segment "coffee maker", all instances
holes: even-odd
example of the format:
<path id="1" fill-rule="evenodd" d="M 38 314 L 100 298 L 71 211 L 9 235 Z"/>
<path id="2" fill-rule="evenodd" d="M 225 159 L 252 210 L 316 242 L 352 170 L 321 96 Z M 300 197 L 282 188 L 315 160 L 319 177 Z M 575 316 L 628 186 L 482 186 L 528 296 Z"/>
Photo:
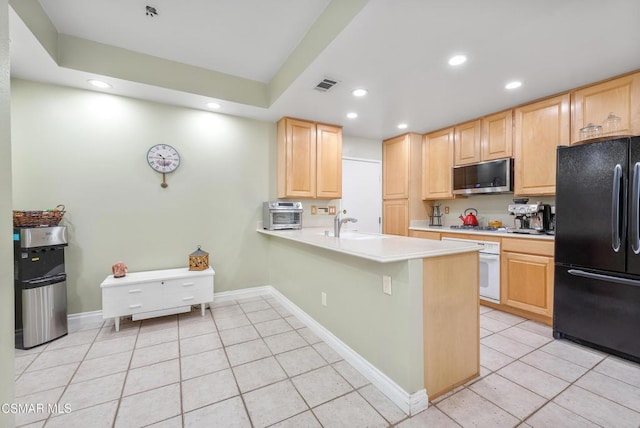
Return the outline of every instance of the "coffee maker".
<path id="1" fill-rule="evenodd" d="M 535 203 L 528 203 L 528 199 L 514 199 L 515 203 L 508 206 L 508 210 L 510 214 L 515 216 L 513 232 L 527 234 L 553 234 L 555 229 L 554 224 L 555 211 L 554 206 L 547 204 L 543 204 L 539 202 Z"/>

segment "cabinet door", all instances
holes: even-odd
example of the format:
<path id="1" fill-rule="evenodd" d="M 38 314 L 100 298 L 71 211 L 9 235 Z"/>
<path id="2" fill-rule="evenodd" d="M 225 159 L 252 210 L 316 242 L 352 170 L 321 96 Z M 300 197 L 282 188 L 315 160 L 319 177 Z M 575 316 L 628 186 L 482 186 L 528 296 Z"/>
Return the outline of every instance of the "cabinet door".
<path id="1" fill-rule="evenodd" d="M 611 113 L 620 118 L 619 130 L 608 135 L 635 135 L 640 134 L 640 73 L 631 75 L 612 80 L 575 91 L 572 98 L 572 125 L 571 140 L 572 144 L 580 140 L 579 130 L 590 123 L 603 126 L 603 132 L 607 132 L 603 123 Z"/>
<path id="2" fill-rule="evenodd" d="M 293 197 L 314 198 L 316 193 L 316 127 L 314 123 L 286 118 L 284 122 L 283 135 L 279 136 L 279 159 L 278 166 L 279 182 L 278 197 L 282 198 Z"/>
<path id="3" fill-rule="evenodd" d="M 423 199 L 448 199 L 453 198 L 452 189 L 452 170 L 454 158 L 454 132 L 453 127 L 449 129 L 426 135 L 423 140 L 423 171 L 422 180 Z"/>
<path id="4" fill-rule="evenodd" d="M 316 194 L 317 198 L 337 199 L 342 197 L 342 132 L 341 128 L 333 126 L 317 124 L 317 169 Z"/>
<path id="5" fill-rule="evenodd" d="M 456 166 L 480 162 L 481 160 L 481 123 L 480 119 L 475 121 L 456 126 L 454 133 L 454 162 Z"/>
<path id="6" fill-rule="evenodd" d="M 408 135 L 403 135 L 383 142 L 383 199 L 405 199 L 409 197 L 409 181 L 410 143 Z"/>
<path id="7" fill-rule="evenodd" d="M 409 208 L 407 199 L 399 200 L 387 200 L 383 201 L 383 233 L 388 234 L 404 236 L 408 236 L 409 218 L 408 212 Z"/>
<path id="8" fill-rule="evenodd" d="M 481 144 L 482 160 L 485 161 L 511 157 L 513 156 L 513 110 L 507 110 L 509 111 L 493 114 L 482 119 L 482 131 Z"/>
<path id="9" fill-rule="evenodd" d="M 561 145 L 569 145 L 570 122 L 569 103 L 569 93 L 515 109 L 515 187 L 515 193 L 519 195 L 555 195 L 556 167 L 556 146 Z"/>
<path id="10" fill-rule="evenodd" d="M 502 271 L 502 281 L 501 302 L 512 307 L 551 317 L 553 313 L 553 295 L 554 265 L 552 257 L 515 253 L 504 251 L 502 255 L 501 267 Z"/>

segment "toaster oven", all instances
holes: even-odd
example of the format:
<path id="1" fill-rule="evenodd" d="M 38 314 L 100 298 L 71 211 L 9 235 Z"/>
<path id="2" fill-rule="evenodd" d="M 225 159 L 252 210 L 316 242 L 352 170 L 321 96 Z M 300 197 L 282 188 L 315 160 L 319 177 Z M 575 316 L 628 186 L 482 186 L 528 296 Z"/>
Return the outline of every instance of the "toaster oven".
<path id="1" fill-rule="evenodd" d="M 272 202 L 263 202 L 263 228 L 269 230 L 297 229 L 301 229 L 302 225 L 302 216 L 303 210 L 301 202 L 291 202 L 276 201 Z"/>

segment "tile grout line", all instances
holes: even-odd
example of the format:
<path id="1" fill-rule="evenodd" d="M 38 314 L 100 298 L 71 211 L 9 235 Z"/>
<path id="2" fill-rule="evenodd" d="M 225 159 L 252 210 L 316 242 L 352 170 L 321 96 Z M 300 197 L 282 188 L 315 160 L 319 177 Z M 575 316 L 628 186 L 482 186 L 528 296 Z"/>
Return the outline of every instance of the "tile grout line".
<path id="1" fill-rule="evenodd" d="M 480 394 L 474 391 L 469 387 L 477 383 L 494 374 L 513 383 L 534 394 L 542 398 L 548 400 L 531 414 L 535 414 L 540 409 L 548 404 L 549 400 L 526 387 L 515 382 L 499 374 L 498 371 L 507 366 L 512 364 L 517 361 L 519 361 L 524 364 L 527 364 L 519 359 L 534 352 L 548 343 L 543 344 L 536 348 L 530 345 L 511 339 L 517 343 L 532 347 L 534 349 L 518 358 L 515 358 L 508 355 L 487 345 L 483 345 L 514 360 L 496 370 L 490 370 L 490 373 L 485 376 L 478 378 L 467 383 L 463 384 L 463 388 L 451 395 L 455 395 L 467 388 L 472 393 L 494 405 L 506 413 L 512 416 L 518 420 L 520 424 L 530 417 L 530 415 L 523 419 L 521 419 L 499 405 Z M 433 404 L 439 410 L 457 423 L 444 409 L 440 408 L 440 404 L 450 398 L 450 396 Z M 496 332 L 493 332 L 483 338 L 489 337 L 500 332 L 517 326 L 529 320 L 525 319 L 504 329 Z M 552 374 L 548 373 L 548 374 L 553 376 Z M 484 367 L 488 369 L 485 365 Z"/>
<path id="2" fill-rule="evenodd" d="M 579 380 L 585 376 L 608 358 L 608 356 L 606 356 L 599 361 L 595 365 L 590 368 L 582 366 L 574 362 L 548 352 L 541 349 L 554 341 L 552 340 L 532 349 L 533 350 L 525 354 L 506 365 L 490 373 L 490 374 L 476 381 L 465 386 L 465 388 L 470 389 L 471 392 L 476 392 L 467 387 L 485 378 L 492 374 L 495 374 L 505 379 L 546 400 L 542 405 L 522 420 L 497 404 L 477 393 L 476 394 L 488 401 L 497 406 L 502 410 L 515 417 L 522 423 L 524 423 L 546 406 L 551 402 L 556 405 L 573 414 L 577 414 L 571 410 L 561 405 L 554 401 L 556 398 L 572 386 L 576 386 L 576 387 L 592 393 L 605 399 L 615 404 L 619 405 L 637 413 L 635 410 L 628 407 L 621 403 L 618 403 L 599 394 L 580 387 L 579 385 L 575 385 Z M 569 383 L 568 385 L 552 397 L 548 399 L 533 391 L 525 386 L 505 377 L 501 374 L 497 372 L 507 366 L 512 364 L 516 361 L 520 361 L 518 362 L 542 371 L 549 375 Z M 543 369 L 531 366 L 520 359 L 538 350 L 554 357 L 575 365 L 586 370 L 585 372 L 573 381 L 569 382 L 554 375 Z M 505 329 L 493 333 L 484 337 L 489 337 L 495 334 L 497 334 L 512 327 L 513 328 L 530 320 L 524 320 Z M 484 345 L 495 351 L 510 357 L 509 355 L 505 354 L 501 351 L 486 345 Z M 529 344 L 523 343 L 514 339 L 510 339 L 528 346 L 532 346 Z M 597 425 L 599 425 L 587 418 L 584 418 Z M 436 403 L 436 407 L 440 410 L 444 412 L 444 410 L 439 408 Z M 529 331 L 534 334 L 539 334 L 531 331 Z"/>
<path id="3" fill-rule="evenodd" d="M 86 356 L 89 352 L 99 334 L 99 330 L 98 333 L 94 338 L 90 345 L 85 352 L 83 357 L 78 363 L 78 365 L 69 379 L 62 392 L 60 396 L 57 400 L 58 404 L 69 387 L 73 379 L 80 367 Z M 50 412 L 44 420 L 43 427 L 47 424 L 52 417 Z M 45 352 L 46 346 L 32 362 L 30 365 L 39 357 Z M 57 387 L 51 388 L 52 389 L 59 388 Z M 47 348 L 49 345 L 47 343 Z M 64 347 L 60 349 L 65 349 Z M 25 373 L 26 371 L 28 369 L 25 369 Z M 66 347 L 68 348 L 72 346 Z"/>
<path id="4" fill-rule="evenodd" d="M 179 388 L 180 394 L 180 419 L 182 427 L 184 427 L 185 419 L 184 403 L 183 390 L 182 362 L 181 346 L 180 321 L 180 317 L 178 314 L 176 322 L 177 323 L 178 349 Z M 212 315 L 212 321 L 213 325 L 217 333 L 217 329 L 214 321 L 213 320 L 213 313 Z"/>
<path id="5" fill-rule="evenodd" d="M 377 408 L 370 403 L 361 393 L 360 390 L 372 384 L 369 383 L 358 388 L 355 388 L 340 372 L 333 367 L 332 365 L 341 361 L 345 361 L 343 358 L 333 363 L 323 356 L 314 346 L 321 343 L 326 343 L 323 341 L 317 342 L 313 344 L 303 337 L 309 347 L 313 348 L 327 364 L 295 375 L 294 377 L 298 377 L 326 367 L 331 368 L 340 378 L 344 380 L 351 390 L 343 394 L 331 398 L 331 399 L 312 407 L 308 402 L 292 380 L 293 378 L 285 371 L 277 357 L 276 360 L 287 376 L 287 378 L 305 403 L 308 409 L 295 415 L 293 415 L 282 421 L 290 419 L 307 411 L 309 411 L 323 428 L 322 424 L 313 410 L 313 409 L 321 406 L 353 393 L 357 393 L 391 428 L 392 424 L 379 412 Z M 285 317 L 278 312 L 283 320 Z M 292 351 L 291 349 L 282 353 L 281 354 Z M 294 327 L 293 331 L 298 331 Z M 273 424 L 283 422 L 280 421 Z M 297 349 L 303 349 L 302 348 L 295 348 Z"/>
<path id="6" fill-rule="evenodd" d="M 591 367 L 587 367 L 576 363 L 568 359 L 551 353 L 541 349 L 553 342 L 553 340 L 536 346 L 526 343 L 520 341 L 507 336 L 502 336 L 501 333 L 509 329 L 516 327 L 521 328 L 532 334 L 547 338 L 535 331 L 532 331 L 521 326 L 521 325 L 531 320 L 523 320 L 504 329 L 491 333 L 484 337 L 489 337 L 493 335 L 498 334 L 505 338 L 522 345 L 529 346 L 533 349 L 517 358 L 513 358 L 499 350 L 487 345 L 486 346 L 494 351 L 504 355 L 513 361 L 495 370 L 491 370 L 483 366 L 489 373 L 473 381 L 463 385 L 461 389 L 455 392 L 452 396 L 462 391 L 466 388 L 471 392 L 496 406 L 506 413 L 515 417 L 522 425 L 531 418 L 551 402 L 572 414 L 576 414 L 575 412 L 553 401 L 554 400 L 572 386 L 591 393 L 608 401 L 623 407 L 635 413 L 640 413 L 635 410 L 630 408 L 623 404 L 609 399 L 596 392 L 591 391 L 576 384 L 589 373 L 605 362 L 611 355 L 607 354 Z M 307 409 L 301 412 L 274 423 L 276 424 L 295 417 L 310 410 L 316 421 L 322 425 L 313 411 L 314 409 L 352 393 L 355 391 L 366 402 L 390 425 L 387 426 L 392 426 L 377 408 L 369 403 L 360 390 L 372 384 L 368 383 L 356 389 L 333 365 L 345 360 L 342 359 L 333 363 L 322 354 L 316 350 L 315 346 L 322 343 L 327 343 L 321 340 L 318 342 L 312 343 L 298 331 L 306 326 L 297 329 L 286 320 L 286 316 L 281 313 L 264 298 L 253 301 L 267 301 L 267 304 L 278 313 L 279 317 L 273 320 L 261 321 L 262 322 L 274 321 L 283 319 L 293 329 L 286 331 L 264 336 L 258 331 L 258 338 L 236 343 L 228 346 L 241 345 L 253 340 L 259 340 L 265 344 L 270 353 L 270 356 L 253 360 L 258 361 L 265 358 L 274 358 L 287 377 L 286 380 L 290 381 L 296 391 L 300 396 L 306 405 Z M 300 376 L 322 368 L 330 367 L 351 387 L 350 391 L 319 404 L 312 409 L 293 382 L 291 377 L 284 370 L 280 362 L 276 357 L 287 352 L 295 351 L 302 348 L 296 348 L 282 352 L 278 354 L 274 354 L 270 347 L 266 344 L 265 339 L 271 337 L 291 332 L 294 332 L 301 336 L 306 344 L 302 347 L 309 347 L 319 354 L 323 361 L 328 363 L 296 375 Z M 508 411 L 470 388 L 474 384 L 483 380 L 494 373 L 501 378 L 514 383 L 525 390 L 538 396 L 545 400 L 543 404 L 536 409 L 531 413 L 522 419 L 517 417 Z M 498 372 L 517 361 L 536 370 L 540 370 L 548 375 L 568 383 L 566 386 L 552 397 L 548 398 L 541 396 L 536 392 L 523 385 L 508 378 L 504 375 Z M 537 351 L 538 349 L 543 353 L 586 370 L 586 371 L 572 381 L 569 382 L 543 369 L 528 364 L 521 359 Z M 113 419 L 112 424 L 113 428 L 119 412 L 121 403 L 124 397 L 124 391 L 133 360 L 136 350 L 143 349 L 172 342 L 160 342 L 159 344 L 143 347 L 138 349 L 137 345 L 140 338 L 143 333 L 142 329 L 144 321 L 139 323 L 135 334 L 136 336 L 123 383 Z M 105 342 L 105 340 L 99 340 L 100 334 L 104 327 L 104 322 L 101 327 L 97 328 L 98 332 L 87 349 L 75 370 L 64 387 L 60 397 L 64 396 L 76 376 L 81 365 L 88 360 L 85 359 L 95 344 Z M 178 334 L 178 359 L 181 407 L 181 420 L 184 425 L 184 402 L 182 384 L 184 380 L 182 376 L 181 337 L 180 330 L 181 321 L 179 315 L 176 319 Z M 234 377 L 239 394 L 246 412 L 252 426 L 254 426 L 248 411 L 244 397 L 244 393 L 241 392 L 227 353 L 227 348 L 220 338 L 222 348 L 231 372 Z M 16 382 L 40 356 L 46 352 L 53 352 L 70 348 L 74 346 L 81 346 L 81 344 L 67 346 L 49 351 L 45 351 L 46 347 L 36 353 L 36 357 L 26 366 L 21 375 L 16 378 Z M 457 424 L 439 405 L 450 397 L 448 397 L 436 403 L 430 402 L 439 411 L 447 418 Z M 260 311 L 245 312 L 238 302 L 233 305 L 237 305 L 255 330 L 255 325 L 247 315 L 248 314 Z M 213 308 L 210 308 L 211 320 L 216 333 L 220 337 L 220 331 L 217 327 L 213 312 Z M 596 371 L 596 373 L 608 378 L 624 383 L 632 387 L 636 386 Z M 284 381 L 285 379 L 280 380 L 245 392 L 249 393 L 268 386 Z M 113 375 L 113 373 L 82 381 L 87 382 Z M 46 425 L 55 416 L 50 414 L 43 420 Z M 112 400 L 102 403 L 97 403 L 87 407 L 88 408 L 99 406 L 111 401 Z M 411 417 L 406 417 L 395 424 L 400 424 L 411 419 Z M 187 338 L 202 336 L 210 333 L 200 333 Z M 204 407 L 227 400 L 226 399 L 208 404 Z M 162 422 L 177 417 L 173 416 L 162 421 L 153 422 L 153 423 Z M 139 367 L 146 367 L 157 363 L 150 363 Z M 201 351 L 191 355 L 196 355 L 209 351 Z M 151 390 L 147 390 L 136 394 L 132 394 L 131 396 L 137 395 Z M 254 362 L 248 361 L 235 367 Z M 576 350 L 582 350 L 582 347 L 576 346 Z M 163 387 L 165 385 L 150 389 L 152 390 Z M 201 377 L 208 374 L 193 377 L 196 378 Z M 212 373 L 214 373 L 226 369 L 222 369 Z M 106 339 L 112 340 L 117 338 Z M 183 322 L 185 326 L 188 324 Z"/>
<path id="7" fill-rule="evenodd" d="M 131 350 L 131 354 L 125 375 L 120 394 L 114 415 L 113 414 L 112 428 L 115 428 L 116 421 L 118 416 L 124 395 L 124 391 L 126 386 L 129 373 L 135 352 L 138 337 L 140 333 L 140 328 L 142 323 L 141 321 L 139 326 L 138 324 L 138 329 L 136 334 L 136 338 L 134 342 L 133 349 Z"/>
<path id="8" fill-rule="evenodd" d="M 245 399 L 244 394 L 241 389 L 236 376 L 235 371 L 234 371 L 227 353 L 227 347 L 224 343 L 221 337 L 221 342 L 223 346 L 223 350 L 227 359 L 230 369 L 232 375 L 236 384 L 237 389 L 248 419 L 251 426 L 251 428 L 254 428 L 255 426 L 247 405 Z M 238 301 L 236 299 L 236 303 L 242 312 L 245 317 L 249 320 L 251 326 L 255 329 L 251 321 L 246 315 L 247 314 Z M 213 315 L 213 309 L 212 311 L 212 317 Z"/>

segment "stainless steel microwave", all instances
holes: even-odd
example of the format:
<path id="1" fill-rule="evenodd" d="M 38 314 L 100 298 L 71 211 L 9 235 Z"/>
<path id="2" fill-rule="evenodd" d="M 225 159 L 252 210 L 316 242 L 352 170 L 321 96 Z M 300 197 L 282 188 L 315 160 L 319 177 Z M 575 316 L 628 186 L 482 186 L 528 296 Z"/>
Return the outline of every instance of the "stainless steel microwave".
<path id="1" fill-rule="evenodd" d="M 293 202 L 276 201 L 272 202 L 263 202 L 263 228 L 270 230 L 295 229 L 301 229 L 302 225 L 302 218 L 303 208 L 301 202 Z"/>
<path id="2" fill-rule="evenodd" d="M 495 193 L 508 193 L 513 192 L 513 159 L 509 158 L 494 161 L 490 161 L 455 167 L 453 169 L 453 194 L 472 194 Z"/>

